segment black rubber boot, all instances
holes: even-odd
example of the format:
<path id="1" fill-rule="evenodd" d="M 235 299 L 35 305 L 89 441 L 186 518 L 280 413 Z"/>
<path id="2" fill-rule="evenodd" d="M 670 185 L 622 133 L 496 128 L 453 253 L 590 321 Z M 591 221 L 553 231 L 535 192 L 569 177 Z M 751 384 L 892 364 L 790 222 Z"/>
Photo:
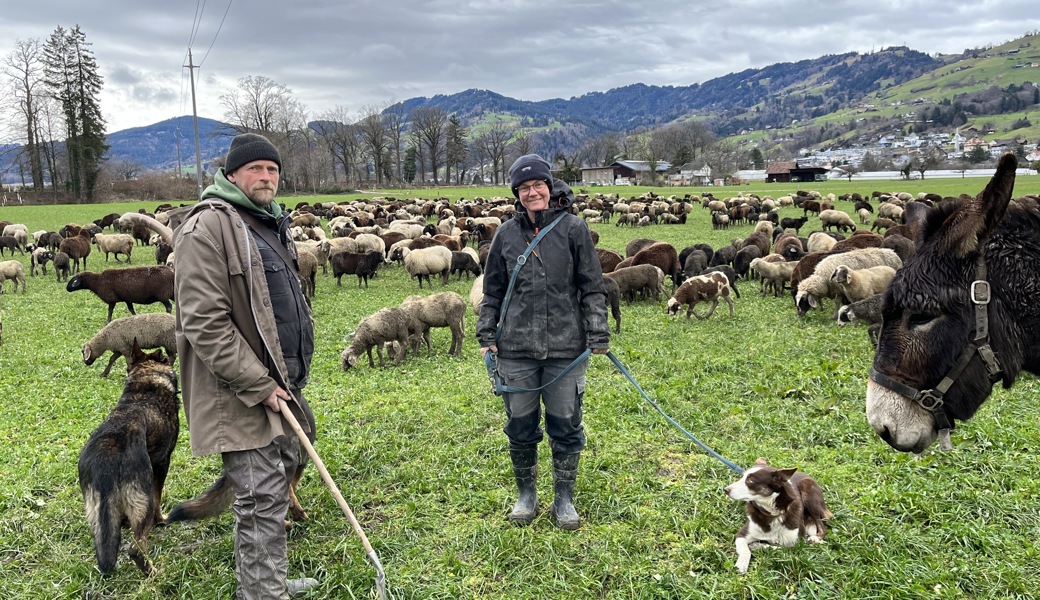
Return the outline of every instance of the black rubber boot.
<path id="1" fill-rule="evenodd" d="M 580 453 L 564 454 L 553 452 L 554 499 L 552 512 L 557 526 L 563 529 L 572 530 L 579 528 L 581 524 L 579 516 L 573 504 L 573 496 L 578 468 Z"/>
<path id="2" fill-rule="evenodd" d="M 509 521 L 522 525 L 530 525 L 534 520 L 537 514 L 538 504 L 536 483 L 537 479 L 537 458 L 538 454 L 537 447 L 527 448 L 516 448 L 510 447 L 510 455 L 512 462 L 514 474 L 519 493 L 518 498 L 509 517 Z"/>

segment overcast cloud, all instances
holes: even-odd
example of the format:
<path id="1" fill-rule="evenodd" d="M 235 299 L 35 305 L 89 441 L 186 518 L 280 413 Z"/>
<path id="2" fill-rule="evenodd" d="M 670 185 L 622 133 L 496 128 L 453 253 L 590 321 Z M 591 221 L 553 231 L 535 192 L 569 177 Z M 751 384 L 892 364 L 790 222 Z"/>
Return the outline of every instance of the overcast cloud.
<path id="1" fill-rule="evenodd" d="M 16 40 L 48 37 L 58 24 L 68 29 L 79 23 L 92 47 L 105 82 L 101 101 L 109 132 L 146 125 L 192 112 L 186 53 L 191 45 L 197 70 L 198 115 L 221 120 L 225 113 L 219 99 L 240 77 L 262 75 L 290 88 L 313 117 L 338 105 L 353 111 L 420 96 L 449 95 L 475 87 L 523 100 L 566 98 L 636 83 L 685 86 L 746 69 L 840 53 L 903 45 L 931 54 L 960 52 L 966 48 L 1003 43 L 1040 28 L 1035 0 L 949 1 L 841 0 L 790 2 L 739 0 L 707 3 L 684 0 L 569 1 L 565 0 L 340 0 L 151 2 L 138 0 L 37 0 L 7 3 L 0 24 L 0 54 L 12 52 Z M 192 41 L 197 12 L 202 16 Z"/>

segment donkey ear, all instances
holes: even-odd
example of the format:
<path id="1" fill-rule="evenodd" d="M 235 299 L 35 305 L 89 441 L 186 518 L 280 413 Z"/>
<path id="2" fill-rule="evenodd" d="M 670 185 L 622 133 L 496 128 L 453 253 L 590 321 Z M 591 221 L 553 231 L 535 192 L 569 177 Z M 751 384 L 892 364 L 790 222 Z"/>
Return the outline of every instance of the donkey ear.
<path id="1" fill-rule="evenodd" d="M 1017 160 L 1013 154 L 1007 153 L 1002 156 L 995 174 L 984 190 L 975 198 L 956 211 L 948 220 L 944 240 L 946 249 L 959 259 L 971 253 L 978 251 L 1003 217 L 1012 196 L 1017 166 Z"/>

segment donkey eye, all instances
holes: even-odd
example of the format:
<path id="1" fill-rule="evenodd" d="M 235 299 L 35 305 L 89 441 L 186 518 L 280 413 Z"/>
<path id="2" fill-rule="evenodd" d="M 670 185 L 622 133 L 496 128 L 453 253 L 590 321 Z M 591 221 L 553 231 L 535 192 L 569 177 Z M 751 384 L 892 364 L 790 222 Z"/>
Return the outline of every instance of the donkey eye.
<path id="1" fill-rule="evenodd" d="M 907 319 L 907 326 L 910 328 L 922 327 L 931 323 L 936 319 L 935 315 L 920 313 L 911 314 Z"/>

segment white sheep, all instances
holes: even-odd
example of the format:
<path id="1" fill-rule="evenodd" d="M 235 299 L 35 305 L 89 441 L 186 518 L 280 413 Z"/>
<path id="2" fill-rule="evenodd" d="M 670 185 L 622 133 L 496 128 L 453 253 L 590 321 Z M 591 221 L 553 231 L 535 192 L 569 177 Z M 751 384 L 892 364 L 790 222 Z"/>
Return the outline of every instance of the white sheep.
<path id="1" fill-rule="evenodd" d="M 451 261 L 451 250 L 443 246 L 433 246 L 433 247 L 411 250 L 407 248 L 402 249 L 403 259 L 405 268 L 411 277 L 418 278 L 421 289 L 424 276 L 428 284 L 433 285 L 429 277 L 434 274 L 441 274 L 443 286 L 449 282 Z"/>
<path id="2" fill-rule="evenodd" d="M 4 281 L 9 280 L 13 281 L 13 291 L 17 292 L 20 283 L 24 294 L 26 291 L 26 279 L 23 265 L 17 260 L 0 261 L 0 293 L 3 293 L 3 285 Z"/>
<path id="3" fill-rule="evenodd" d="M 827 230 L 834 227 L 842 231 L 856 231 L 856 227 L 851 217 L 843 211 L 831 209 L 820 211 L 819 216 L 821 220 L 823 230 Z"/>
<path id="4" fill-rule="evenodd" d="M 116 262 L 119 262 L 118 255 L 123 253 L 127 258 L 127 263 L 131 263 L 131 255 L 135 242 L 133 235 L 119 233 L 113 234 L 103 234 L 99 233 L 94 236 L 93 240 L 97 245 L 100 251 L 105 253 L 106 263 L 110 253 L 115 255 Z"/>
<path id="5" fill-rule="evenodd" d="M 871 220 L 871 212 L 865 208 L 860 208 L 857 212 L 861 224 L 869 224 Z"/>
<path id="6" fill-rule="evenodd" d="M 384 240 L 377 235 L 368 233 L 364 234 L 360 234 L 354 238 L 357 246 L 356 252 L 361 253 L 365 253 L 371 251 L 378 251 L 382 257 L 386 255 L 386 248 Z"/>
<path id="7" fill-rule="evenodd" d="M 804 316 L 810 309 L 817 308 L 822 298 L 836 298 L 844 294 L 832 277 L 834 271 L 843 264 L 853 269 L 860 269 L 884 265 L 897 269 L 902 267 L 902 261 L 894 251 L 886 248 L 864 248 L 831 255 L 824 258 L 816 267 L 812 275 L 802 280 L 798 285 L 795 298 L 799 316 Z"/>
<path id="8" fill-rule="evenodd" d="M 887 287 L 895 275 L 895 268 L 885 265 L 853 270 L 843 263 L 835 269 L 832 278 L 836 283 L 849 303 L 856 302 L 876 294 L 882 293 Z"/>
<path id="9" fill-rule="evenodd" d="M 163 312 L 136 315 L 113 320 L 102 328 L 88 341 L 82 347 L 83 362 L 89 366 L 110 350 L 113 354 L 100 376 L 107 377 L 113 365 L 119 357 L 131 355 L 135 338 L 141 349 L 163 348 L 169 357 L 172 365 L 177 353 L 175 334 L 175 315 Z"/>
<path id="10" fill-rule="evenodd" d="M 766 257 L 753 259 L 749 265 L 751 269 L 758 273 L 761 279 L 760 288 L 760 294 L 764 296 L 767 289 L 771 288 L 774 292 L 774 297 L 780 297 L 783 292 L 785 284 L 790 281 L 791 274 L 797 264 L 797 261 L 773 261 Z"/>
<path id="11" fill-rule="evenodd" d="M 470 304 L 474 312 L 479 315 L 480 311 L 480 305 L 483 300 L 483 287 L 484 275 L 482 274 L 475 278 L 469 294 L 469 298 Z"/>
<path id="12" fill-rule="evenodd" d="M 349 346 L 341 354 L 341 367 L 345 372 L 356 365 L 358 357 L 367 352 L 370 366 L 375 367 L 371 350 L 375 348 L 379 357 L 379 366 L 383 367 L 384 363 L 382 348 L 384 343 L 396 343 L 400 350 L 393 358 L 395 366 L 400 364 L 406 356 L 409 337 L 418 330 L 418 325 L 409 315 L 399 308 L 384 308 L 366 317 L 360 321 Z"/>
<path id="13" fill-rule="evenodd" d="M 323 275 L 326 275 L 329 261 L 328 255 L 326 249 L 332 247 L 323 243 L 329 240 L 316 241 L 318 240 L 303 240 L 294 242 L 298 252 L 307 252 L 315 257 L 317 264 L 322 267 Z"/>
<path id="14" fill-rule="evenodd" d="M 331 258 L 335 254 L 342 252 L 358 252 L 358 247 L 357 243 L 353 238 L 343 237 L 333 237 L 319 242 L 320 245 L 327 258 Z"/>
<path id="15" fill-rule="evenodd" d="M 413 353 L 417 356 L 420 343 L 425 343 L 428 353 L 432 351 L 430 340 L 429 330 L 434 327 L 448 327 L 451 332 L 451 341 L 449 353 L 455 356 L 461 355 L 464 332 L 464 318 L 466 310 L 466 303 L 462 296 L 455 292 L 447 291 L 425 296 L 414 295 L 406 297 L 399 307 L 422 325 L 422 330 L 413 337 Z"/>
<path id="16" fill-rule="evenodd" d="M 829 252 L 837 242 L 832 236 L 822 232 L 814 232 L 807 238 L 807 253 L 818 252 Z"/>

